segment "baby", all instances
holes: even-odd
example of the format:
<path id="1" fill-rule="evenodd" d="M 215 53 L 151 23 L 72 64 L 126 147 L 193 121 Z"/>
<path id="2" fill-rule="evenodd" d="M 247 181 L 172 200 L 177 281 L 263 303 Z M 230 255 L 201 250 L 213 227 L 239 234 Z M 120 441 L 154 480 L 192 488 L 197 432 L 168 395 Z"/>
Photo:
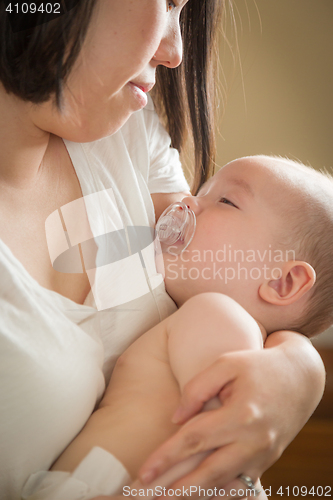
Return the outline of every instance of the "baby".
<path id="1" fill-rule="evenodd" d="M 144 334 L 130 346 L 118 360 L 102 401 L 83 429 L 53 465 L 52 471 L 35 474 L 29 479 L 24 499 L 85 499 L 128 491 L 122 488 L 136 478 L 141 465 L 156 448 L 180 428 L 170 420 L 178 405 L 183 387 L 195 375 L 212 364 L 221 354 L 242 349 L 261 349 L 267 335 L 278 330 L 294 330 L 310 337 L 326 329 L 333 321 L 332 293 L 333 283 L 333 269 L 331 263 L 331 250 L 333 246 L 333 183 L 330 177 L 290 160 L 261 156 L 237 159 L 224 167 L 202 187 L 197 196 L 182 199 L 196 217 L 195 233 L 186 250 L 180 254 L 176 245 L 164 253 L 165 280 L 167 291 L 179 307 L 178 311 Z M 176 466 L 156 481 L 156 485 L 167 486 L 193 468 L 192 460 Z M 216 398 L 208 402 L 204 410 L 211 409 L 221 404 Z M 197 463 L 205 458 L 207 453 L 192 457 Z"/>

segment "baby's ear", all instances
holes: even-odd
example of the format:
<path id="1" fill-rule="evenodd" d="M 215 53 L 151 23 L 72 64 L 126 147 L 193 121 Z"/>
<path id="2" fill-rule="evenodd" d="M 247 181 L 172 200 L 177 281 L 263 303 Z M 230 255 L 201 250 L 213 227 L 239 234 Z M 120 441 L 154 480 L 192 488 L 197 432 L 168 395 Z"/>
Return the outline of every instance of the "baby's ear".
<path id="1" fill-rule="evenodd" d="M 279 278 L 267 281 L 262 284 L 259 289 L 259 296 L 265 301 L 271 304 L 278 305 L 289 305 L 299 300 L 307 292 L 312 288 L 316 280 L 316 275 L 315 271 L 311 265 L 302 261 L 288 261 L 282 266 Z"/>

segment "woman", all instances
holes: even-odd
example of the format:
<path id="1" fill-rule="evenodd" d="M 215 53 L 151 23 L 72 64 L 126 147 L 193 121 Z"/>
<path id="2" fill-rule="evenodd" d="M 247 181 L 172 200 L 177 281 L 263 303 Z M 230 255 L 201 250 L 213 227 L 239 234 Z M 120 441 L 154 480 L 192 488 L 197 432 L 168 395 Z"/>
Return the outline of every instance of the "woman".
<path id="1" fill-rule="evenodd" d="M 20 31 L 25 14 L 16 12 L 15 23 L 11 23 L 3 3 L 0 8 L 1 57 L 0 118 L 1 149 L 0 156 L 0 263 L 1 270 L 0 379 L 2 407 L 0 425 L 1 438 L 0 481 L 1 499 L 18 499 L 26 478 L 35 471 L 47 469 L 80 430 L 100 399 L 116 358 L 134 339 L 175 309 L 161 284 L 143 294 L 133 294 L 134 279 L 129 285 L 126 303 L 96 311 L 96 295 L 90 289 L 89 272 L 59 272 L 50 264 L 50 239 L 44 224 L 57 214 L 60 220 L 56 236 L 70 230 L 65 208 L 81 197 L 112 190 L 123 226 L 153 226 L 156 217 L 172 202 L 181 198 L 188 190 L 177 156 L 151 105 L 145 95 L 157 79 L 155 101 L 165 113 L 173 145 L 181 150 L 184 134 L 187 95 L 196 152 L 196 188 L 208 177 L 213 155 L 212 129 L 210 124 L 212 79 L 211 60 L 218 22 L 219 2 L 215 0 L 183 0 L 176 3 L 163 0 L 114 0 L 75 2 L 66 14 L 48 22 L 45 12 L 34 13 L 35 27 Z M 205 488 L 238 484 L 240 473 L 255 480 L 280 454 L 307 420 L 321 398 L 324 382 L 324 370 L 319 356 L 304 337 L 279 331 L 269 337 L 264 352 L 227 355 L 188 384 L 177 420 L 183 422 L 198 411 L 202 403 L 218 393 L 228 382 L 229 404 L 185 427 L 150 458 L 142 470 L 142 479 L 147 481 L 183 458 L 206 449 L 217 448 L 217 452 L 180 482 L 183 486 L 200 485 Z M 107 295 L 117 295 L 118 283 L 110 282 Z M 96 215 L 97 226 L 107 214 Z M 122 337 L 112 335 L 122 325 Z"/>

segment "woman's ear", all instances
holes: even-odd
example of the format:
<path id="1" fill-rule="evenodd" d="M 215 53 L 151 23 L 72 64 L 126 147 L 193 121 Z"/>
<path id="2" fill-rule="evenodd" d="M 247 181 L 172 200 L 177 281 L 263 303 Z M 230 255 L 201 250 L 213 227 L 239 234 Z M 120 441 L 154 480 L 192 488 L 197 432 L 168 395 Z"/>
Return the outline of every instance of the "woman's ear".
<path id="1" fill-rule="evenodd" d="M 316 280 L 316 275 L 315 271 L 311 265 L 302 261 L 289 261 L 284 263 L 279 278 L 267 281 L 262 284 L 259 289 L 259 296 L 266 302 L 276 305 L 289 305 L 299 300 L 307 292 L 312 288 Z"/>

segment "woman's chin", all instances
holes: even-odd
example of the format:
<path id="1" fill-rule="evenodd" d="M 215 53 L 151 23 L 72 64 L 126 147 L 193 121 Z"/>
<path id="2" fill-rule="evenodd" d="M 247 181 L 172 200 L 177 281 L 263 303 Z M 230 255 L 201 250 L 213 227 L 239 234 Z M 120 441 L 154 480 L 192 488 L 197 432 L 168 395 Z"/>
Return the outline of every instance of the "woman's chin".
<path id="1" fill-rule="evenodd" d="M 129 112 L 115 120 L 102 122 L 101 120 L 90 121 L 87 125 L 79 124 L 75 127 L 65 127 L 56 134 L 65 139 L 72 142 L 83 143 L 87 143 L 96 141 L 112 135 L 119 131 L 133 113 Z"/>

